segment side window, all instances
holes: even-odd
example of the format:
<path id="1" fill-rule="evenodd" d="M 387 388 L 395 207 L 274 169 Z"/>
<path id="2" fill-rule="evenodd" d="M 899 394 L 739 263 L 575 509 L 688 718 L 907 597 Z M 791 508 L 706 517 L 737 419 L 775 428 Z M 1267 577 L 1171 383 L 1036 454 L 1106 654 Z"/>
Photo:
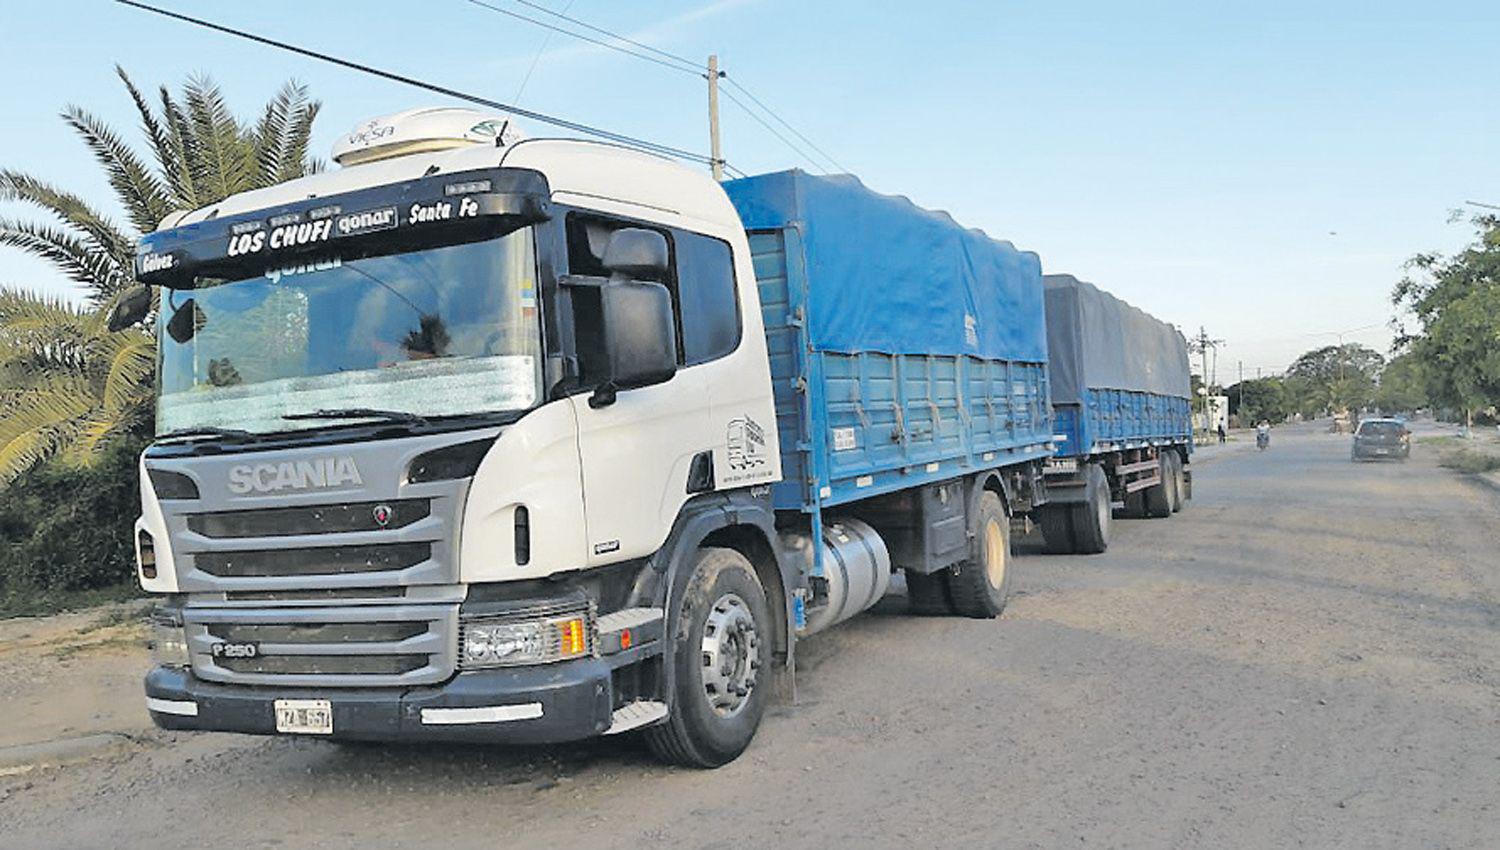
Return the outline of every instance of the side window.
<path id="1" fill-rule="evenodd" d="M 570 213 L 566 220 L 568 272 L 575 275 L 608 276 L 601 262 L 611 235 L 617 229 L 639 227 L 661 231 L 668 240 L 672 261 L 667 281 L 663 281 L 672 295 L 680 364 L 689 366 L 707 362 L 727 355 L 739 346 L 742 326 L 730 246 L 722 240 L 686 231 L 664 228 L 648 223 L 583 213 Z M 586 373 L 591 352 L 587 352 L 587 331 L 577 340 Z"/>
<path id="2" fill-rule="evenodd" d="M 741 336 L 741 319 L 730 246 L 721 240 L 678 230 L 675 236 L 675 268 L 678 284 L 679 325 L 685 364 L 691 365 L 710 361 L 729 354 L 738 347 Z"/>

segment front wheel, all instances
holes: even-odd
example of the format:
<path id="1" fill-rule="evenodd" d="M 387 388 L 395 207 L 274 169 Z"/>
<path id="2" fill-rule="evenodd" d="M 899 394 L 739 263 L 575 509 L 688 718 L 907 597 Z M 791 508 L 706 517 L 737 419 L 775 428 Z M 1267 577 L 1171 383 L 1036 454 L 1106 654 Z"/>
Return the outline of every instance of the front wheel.
<path id="1" fill-rule="evenodd" d="M 700 549 L 683 593 L 682 602 L 671 634 L 672 644 L 670 657 L 675 679 L 669 720 L 646 731 L 647 742 L 657 756 L 675 764 L 704 768 L 718 767 L 736 758 L 750 743 L 764 713 L 768 690 L 762 678 L 769 673 L 773 630 L 770 611 L 763 588 L 750 562 L 737 551 L 721 548 Z"/>

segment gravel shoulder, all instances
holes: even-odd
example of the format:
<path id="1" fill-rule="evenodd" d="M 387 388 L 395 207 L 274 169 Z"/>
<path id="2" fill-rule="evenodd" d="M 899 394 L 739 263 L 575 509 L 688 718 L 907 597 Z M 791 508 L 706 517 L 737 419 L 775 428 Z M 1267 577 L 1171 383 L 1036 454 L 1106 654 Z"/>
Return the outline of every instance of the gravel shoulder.
<path id="1" fill-rule="evenodd" d="M 659 767 L 631 740 L 523 750 L 477 747 L 348 747 L 315 740 L 147 734 L 127 750 L 84 764 L 0 778 L 2 847 L 397 846 L 440 840 L 446 848 L 669 845 L 823 848 L 858 843 L 865 846 L 1490 848 L 1500 831 L 1500 533 L 1500 496 L 1443 470 L 1420 448 L 1410 463 L 1350 464 L 1347 440 L 1308 429 L 1279 429 L 1270 451 L 1204 451 L 1190 508 L 1170 520 L 1120 522 L 1110 552 L 1100 557 L 1019 557 L 1012 604 L 999 622 L 909 617 L 899 597 L 800 646 L 796 704 L 776 705 L 749 753 L 714 773 Z M 139 703 L 139 652 L 116 655 L 74 653 L 69 678 L 102 677 L 94 687 L 127 718 Z M 39 710 L 35 704 L 0 703 L 14 718 Z"/>

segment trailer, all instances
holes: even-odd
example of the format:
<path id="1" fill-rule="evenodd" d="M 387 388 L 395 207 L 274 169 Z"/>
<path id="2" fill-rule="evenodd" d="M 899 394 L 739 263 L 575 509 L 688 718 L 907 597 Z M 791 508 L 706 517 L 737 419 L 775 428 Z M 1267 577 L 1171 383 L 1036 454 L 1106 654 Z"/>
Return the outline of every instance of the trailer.
<path id="1" fill-rule="evenodd" d="M 1044 276 L 1055 455 L 1045 470 L 1048 505 L 1037 512 L 1048 552 L 1091 554 L 1107 549 L 1113 516 L 1167 518 L 1191 499 L 1191 390 L 1186 341 L 1174 327 L 1071 275 L 1057 274 Z"/>
<path id="2" fill-rule="evenodd" d="M 892 568 L 903 571 L 913 605 L 922 612 L 992 617 L 1001 613 L 1008 591 L 1011 522 L 1027 514 L 1040 493 L 1040 465 L 1051 452 L 1042 287 L 1039 258 L 901 198 L 877 194 L 850 176 L 818 177 L 794 170 L 728 182 L 724 187 L 747 229 L 764 316 L 781 450 L 782 481 L 773 486 L 773 499 L 782 528 L 824 528 L 823 546 L 793 545 L 796 552 L 809 552 L 810 596 L 797 602 L 815 613 L 796 619 L 800 628 L 819 629 L 863 609 L 845 603 L 853 584 L 864 607 L 879 599 Z"/>

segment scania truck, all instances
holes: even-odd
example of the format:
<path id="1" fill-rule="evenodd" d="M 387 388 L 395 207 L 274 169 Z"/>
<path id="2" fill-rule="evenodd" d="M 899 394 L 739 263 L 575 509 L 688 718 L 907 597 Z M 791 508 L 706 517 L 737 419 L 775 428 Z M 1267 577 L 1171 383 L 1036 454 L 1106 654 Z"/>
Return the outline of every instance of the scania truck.
<path id="1" fill-rule="evenodd" d="M 1046 501 L 1045 460 L 1053 453 L 1042 279 L 1038 257 L 848 178 L 782 172 L 719 184 L 694 169 L 618 146 L 571 140 L 521 139 L 503 117 L 429 108 L 371 122 L 338 142 L 337 168 L 172 216 L 138 245 L 138 288 L 120 302 L 111 323 L 154 322 L 159 338 L 157 437 L 140 459 L 142 514 L 135 530 L 140 584 L 163 598 L 154 622 L 155 665 L 144 682 L 148 710 L 162 728 L 355 739 L 557 742 L 639 730 L 661 757 L 690 766 L 719 766 L 744 750 L 761 720 L 772 682 L 784 682 L 800 638 L 867 610 L 899 571 L 919 612 L 991 618 L 1007 604 L 1012 536 Z"/>

